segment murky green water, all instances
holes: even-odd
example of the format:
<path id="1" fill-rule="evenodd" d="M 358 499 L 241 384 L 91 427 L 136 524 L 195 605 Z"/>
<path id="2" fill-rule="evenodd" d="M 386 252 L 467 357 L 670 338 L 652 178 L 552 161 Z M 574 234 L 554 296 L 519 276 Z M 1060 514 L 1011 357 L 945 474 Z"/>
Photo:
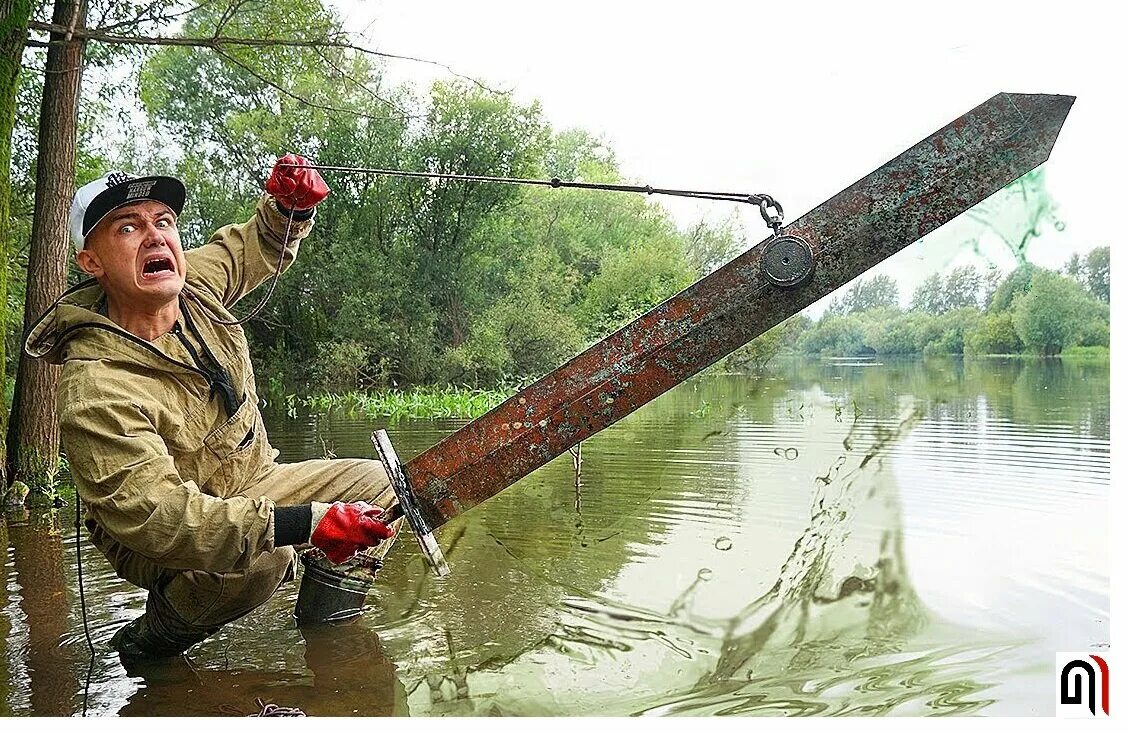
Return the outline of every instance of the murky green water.
<path id="1" fill-rule="evenodd" d="M 189 661 L 130 676 L 105 646 L 115 628 L 142 611 L 144 593 L 115 578 L 95 549 L 83 542 L 87 598 L 96 650 L 88 696 L 84 695 L 89 659 L 78 610 L 73 510 L 7 518 L 0 589 L 0 714 L 32 715 L 96 714 L 207 715 L 256 711 L 256 698 L 322 715 L 563 714 L 1053 714 L 1054 652 L 1106 645 L 1109 637 L 1109 367 L 1044 362 L 946 360 L 875 365 L 795 364 L 769 379 L 706 377 L 682 386 L 583 445 L 580 489 L 576 488 L 572 457 L 566 455 L 440 531 L 453 574 L 440 582 L 430 576 L 412 543 L 394 551 L 361 625 L 314 634 L 297 630 L 290 616 L 298 585 L 290 584 L 264 607 L 193 650 Z M 368 434 L 379 424 L 346 416 L 272 417 L 271 436 L 286 462 L 325 455 L 371 456 Z M 416 454 L 456 427 L 454 423 L 404 422 L 389 429 L 402 457 Z"/>

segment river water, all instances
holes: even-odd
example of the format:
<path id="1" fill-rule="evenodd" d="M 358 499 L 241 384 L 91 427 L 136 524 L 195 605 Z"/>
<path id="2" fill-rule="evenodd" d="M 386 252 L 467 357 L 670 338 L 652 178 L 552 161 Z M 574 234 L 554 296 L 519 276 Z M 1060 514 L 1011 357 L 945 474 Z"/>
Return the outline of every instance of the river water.
<path id="1" fill-rule="evenodd" d="M 270 602 L 171 664 L 128 673 L 105 645 L 117 627 L 143 611 L 144 593 L 117 579 L 93 546 L 82 542 L 86 600 L 95 650 L 92 666 L 79 610 L 73 507 L 8 515 L 0 530 L 0 715 L 217 715 L 258 712 L 257 699 L 319 715 L 720 714 L 763 715 L 1052 715 L 1055 652 L 1105 648 L 1109 639 L 1109 366 L 1014 360 L 884 362 L 880 363 L 793 363 L 765 377 L 703 376 L 681 386 L 583 444 L 578 489 L 573 457 L 567 454 L 439 531 L 453 574 L 440 581 L 431 576 L 412 542 L 394 548 L 360 624 L 326 630 L 298 630 L 291 615 L 299 584 L 287 584 Z M 354 416 L 267 414 L 271 438 L 285 462 L 325 456 L 372 456 L 368 435 L 383 422 Z M 402 421 L 387 427 L 402 459 L 422 451 L 460 424 L 452 421 Z"/>

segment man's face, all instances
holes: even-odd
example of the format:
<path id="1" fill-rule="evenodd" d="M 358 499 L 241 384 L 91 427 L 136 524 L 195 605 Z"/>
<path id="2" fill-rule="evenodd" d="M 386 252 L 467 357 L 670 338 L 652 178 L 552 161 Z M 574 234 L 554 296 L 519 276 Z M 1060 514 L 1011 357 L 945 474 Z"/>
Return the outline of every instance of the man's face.
<path id="1" fill-rule="evenodd" d="M 154 201 L 144 201 L 115 209 L 102 219 L 86 238 L 86 246 L 77 256 L 79 267 L 99 281 L 110 300 L 120 309 L 154 311 L 179 297 L 185 281 L 186 264 L 176 224 L 176 215 L 167 205 Z"/>

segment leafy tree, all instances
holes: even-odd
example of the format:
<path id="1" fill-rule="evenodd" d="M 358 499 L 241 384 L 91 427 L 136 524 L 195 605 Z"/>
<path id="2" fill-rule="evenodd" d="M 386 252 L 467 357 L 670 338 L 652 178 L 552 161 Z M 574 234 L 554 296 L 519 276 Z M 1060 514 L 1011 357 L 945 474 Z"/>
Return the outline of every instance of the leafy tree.
<path id="1" fill-rule="evenodd" d="M 996 313 L 987 315 L 974 330 L 967 334 L 965 344 L 965 353 L 978 354 L 1012 354 L 1020 351 L 1022 343 L 1015 329 L 1011 313 Z"/>
<path id="2" fill-rule="evenodd" d="M 980 307 L 986 312 L 990 307 L 992 298 L 998 287 L 1001 279 L 1001 274 L 999 268 L 993 263 L 989 263 L 987 271 L 984 276 L 983 289 L 983 299 Z"/>
<path id="3" fill-rule="evenodd" d="M 813 327 L 802 334 L 798 341 L 798 349 L 805 354 L 829 356 L 857 356 L 874 352 L 868 347 L 862 319 L 858 314 L 843 315 L 827 314 Z"/>
<path id="4" fill-rule="evenodd" d="M 747 243 L 738 219 L 734 215 L 715 225 L 704 219 L 688 229 L 683 235 L 687 244 L 687 256 L 690 264 L 700 277 L 704 277 L 729 261 L 745 248 Z"/>
<path id="5" fill-rule="evenodd" d="M 1063 274 L 1072 279 L 1084 285 L 1086 280 L 1085 275 L 1085 265 L 1081 257 L 1078 253 L 1073 253 L 1070 259 L 1063 268 Z"/>
<path id="6" fill-rule="evenodd" d="M 1082 328 L 1079 334 L 1077 342 L 1079 346 L 1099 346 L 1110 347 L 1110 327 L 1108 320 L 1104 321 L 1096 319 L 1087 322 Z"/>
<path id="7" fill-rule="evenodd" d="M 25 290 L 24 332 L 28 331 L 36 319 L 65 288 L 68 258 L 70 251 L 66 223 L 74 187 L 79 98 L 86 43 L 84 39 L 56 31 L 51 34 L 51 44 L 48 50 L 38 125 L 38 150 L 35 181 L 35 206 L 31 230 Z M 54 366 L 20 355 L 7 437 L 7 475 L 43 492 L 51 489 L 57 471 L 59 452 L 59 435 L 56 417 L 56 387 L 58 371 Z M 77 0 L 55 0 L 52 17 L 54 24 L 81 29 L 85 26 L 86 2 Z"/>
<path id="8" fill-rule="evenodd" d="M 1077 342 L 1092 310 L 1088 307 L 1091 300 L 1078 284 L 1059 274 L 1047 271 L 1034 272 L 1029 290 L 1014 301 L 1014 323 L 1017 332 L 1027 350 L 1047 356 L 1058 355 L 1066 347 Z"/>
<path id="9" fill-rule="evenodd" d="M 12 135 L 15 125 L 21 60 L 33 3 L 29 0 L 0 0 L 0 437 L 6 433 L 8 420 L 7 389 L 8 384 L 6 340 L 9 324 L 8 297 L 9 287 L 9 260 L 16 243 L 13 233 L 11 211 L 14 198 L 10 173 L 12 168 Z M 6 455 L 4 447 L 0 444 L 0 493 L 7 489 L 6 472 Z"/>
<path id="10" fill-rule="evenodd" d="M 746 371 L 764 372 L 771 360 L 795 344 L 797 337 L 811 326 L 811 320 L 802 314 L 798 314 L 776 325 L 727 357 L 724 363 L 726 369 Z"/>
<path id="11" fill-rule="evenodd" d="M 676 248 L 663 246 L 663 240 L 642 243 L 638 248 L 612 254 L 601 263 L 600 271 L 592 280 L 579 307 L 580 322 L 592 338 L 602 336 L 621 326 L 692 283 L 695 275 Z"/>
<path id="12" fill-rule="evenodd" d="M 938 337 L 925 344 L 922 350 L 923 354 L 930 355 L 959 355 L 964 353 L 966 335 L 976 329 L 982 317 L 978 309 L 973 307 L 965 307 L 947 312 L 939 318 L 935 327 L 940 333 Z"/>
<path id="13" fill-rule="evenodd" d="M 945 297 L 945 290 L 940 273 L 933 273 L 915 289 L 911 301 L 911 309 L 937 315 L 943 312 L 946 306 Z"/>
<path id="14" fill-rule="evenodd" d="M 1011 310 L 1015 299 L 1027 291 L 1030 287 L 1031 281 L 1036 268 L 1025 261 L 1003 279 L 991 297 L 990 305 L 988 309 L 989 313 L 999 313 Z"/>
<path id="15" fill-rule="evenodd" d="M 945 279 L 944 294 L 945 311 L 952 311 L 957 309 L 970 307 L 979 308 L 981 299 L 980 293 L 983 285 L 983 276 L 972 264 L 953 269 Z"/>
<path id="16" fill-rule="evenodd" d="M 891 355 L 908 355 L 920 352 L 921 347 L 918 343 L 918 335 L 915 328 L 916 324 L 905 314 L 895 309 L 886 309 L 882 311 L 872 310 L 867 312 L 866 317 L 868 322 L 864 329 L 866 344 L 878 354 Z"/>
<path id="17" fill-rule="evenodd" d="M 1095 297 L 1108 304 L 1110 300 L 1110 247 L 1098 247 L 1086 255 L 1085 266 L 1086 285 L 1090 293 Z"/>
<path id="18" fill-rule="evenodd" d="M 827 311 L 838 315 L 842 315 L 865 312 L 871 309 L 883 307 L 898 307 L 899 296 L 897 283 L 891 276 L 880 274 L 869 278 L 861 278 L 855 281 L 843 296 L 832 301 Z"/>

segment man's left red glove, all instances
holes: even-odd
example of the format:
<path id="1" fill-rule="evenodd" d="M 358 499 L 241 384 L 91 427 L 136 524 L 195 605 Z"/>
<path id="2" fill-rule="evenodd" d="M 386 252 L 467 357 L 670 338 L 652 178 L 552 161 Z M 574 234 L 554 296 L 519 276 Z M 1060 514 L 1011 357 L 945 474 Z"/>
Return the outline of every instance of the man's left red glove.
<path id="1" fill-rule="evenodd" d="M 331 504 L 311 502 L 312 515 L 310 543 L 325 552 L 327 557 L 335 564 L 345 563 L 361 550 L 378 544 L 382 541 L 393 536 L 394 531 L 378 519 L 385 511 L 381 508 L 360 501 L 349 503 L 336 502 Z"/>
<path id="2" fill-rule="evenodd" d="M 310 165 L 306 158 L 295 154 L 287 154 L 277 161 L 264 187 L 267 192 L 284 207 L 291 210 L 309 210 L 321 203 L 329 194 L 328 186 L 315 168 L 296 168 L 292 165 Z"/>

